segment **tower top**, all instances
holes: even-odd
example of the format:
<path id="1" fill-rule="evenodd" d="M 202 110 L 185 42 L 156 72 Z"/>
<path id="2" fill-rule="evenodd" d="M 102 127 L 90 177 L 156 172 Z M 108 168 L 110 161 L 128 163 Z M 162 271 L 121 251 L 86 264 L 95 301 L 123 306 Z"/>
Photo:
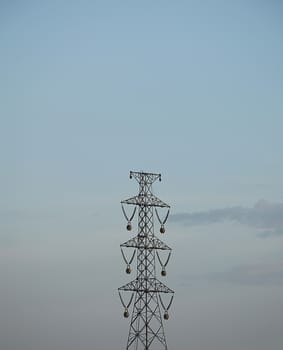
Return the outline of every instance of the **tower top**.
<path id="1" fill-rule="evenodd" d="M 137 180 L 138 183 L 145 182 L 148 184 L 153 184 L 151 183 L 155 182 L 158 178 L 160 182 L 161 180 L 161 174 L 152 173 L 148 173 L 143 171 L 138 172 L 132 171 L 130 171 L 130 178 L 134 178 L 133 177 Z"/>
<path id="2" fill-rule="evenodd" d="M 161 182 L 161 174 L 143 172 L 143 171 L 138 172 L 130 171 L 130 178 L 135 178 L 139 185 L 139 191 L 138 195 L 128 199 L 122 201 L 121 204 L 130 204 L 140 206 L 164 207 L 170 208 L 170 206 L 162 201 L 158 198 L 152 193 L 152 185 L 158 178 Z"/>

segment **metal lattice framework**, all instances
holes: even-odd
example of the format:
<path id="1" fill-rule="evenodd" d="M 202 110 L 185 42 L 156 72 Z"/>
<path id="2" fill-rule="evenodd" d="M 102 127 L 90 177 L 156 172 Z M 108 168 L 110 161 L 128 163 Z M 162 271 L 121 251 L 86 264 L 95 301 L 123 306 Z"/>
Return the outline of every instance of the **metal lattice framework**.
<path id="1" fill-rule="evenodd" d="M 131 223 L 138 207 L 138 231 L 137 236 L 120 245 L 123 258 L 127 266 L 126 273 L 131 273 L 131 265 L 136 255 L 137 267 L 137 271 L 136 278 L 122 287 L 118 288 L 120 299 L 125 309 L 124 313 L 124 317 L 129 317 L 129 307 L 134 299 L 127 345 L 126 349 L 142 350 L 155 349 L 167 349 L 167 347 L 161 312 L 162 307 L 164 311 L 163 317 L 166 321 L 169 317 L 168 310 L 172 303 L 174 292 L 156 278 L 156 259 L 161 264 L 161 275 L 166 277 L 166 272 L 165 268 L 169 261 L 172 249 L 154 235 L 154 215 L 159 220 L 161 233 L 165 232 L 164 226 L 169 214 L 170 206 L 152 194 L 152 185 L 158 178 L 161 182 L 161 175 L 158 174 L 130 171 L 130 178 L 135 178 L 139 184 L 139 191 L 138 195 L 121 202 L 123 212 L 127 222 L 127 228 L 129 231 L 133 228 Z M 132 214 L 129 218 L 124 208 L 124 204 L 134 205 L 134 209 Z M 128 303 L 125 303 L 121 293 L 125 291 L 132 292 Z M 164 208 L 168 211 L 162 221 L 156 208 Z M 129 260 L 124 252 L 122 248 L 133 248 L 134 250 Z M 166 307 L 162 298 L 163 293 L 170 296 L 168 305 Z M 165 263 L 162 262 L 162 255 L 168 253 Z"/>

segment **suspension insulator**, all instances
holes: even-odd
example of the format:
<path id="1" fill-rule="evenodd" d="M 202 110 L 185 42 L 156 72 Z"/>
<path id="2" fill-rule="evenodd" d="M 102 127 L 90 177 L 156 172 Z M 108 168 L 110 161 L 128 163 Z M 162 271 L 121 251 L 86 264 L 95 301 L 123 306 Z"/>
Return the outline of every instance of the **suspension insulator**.
<path id="1" fill-rule="evenodd" d="M 165 233 L 165 229 L 164 225 L 161 225 L 160 229 L 160 233 L 163 233 L 161 234 Z"/>
<path id="2" fill-rule="evenodd" d="M 129 264 L 126 269 L 126 273 L 129 274 L 131 273 L 131 269 Z"/>
<path id="3" fill-rule="evenodd" d="M 128 231 L 131 231 L 132 230 L 132 226 L 131 223 L 128 223 L 126 227 Z"/>
<path id="4" fill-rule="evenodd" d="M 129 316 L 129 313 L 127 309 L 123 312 L 125 313 L 122 315 L 126 318 L 130 317 Z"/>
<path id="5" fill-rule="evenodd" d="M 168 311 L 165 311 L 164 314 L 164 319 L 167 320 L 169 319 L 169 316 Z"/>
<path id="6" fill-rule="evenodd" d="M 161 275 L 165 277 L 167 274 L 166 270 L 163 268 L 161 272 Z"/>

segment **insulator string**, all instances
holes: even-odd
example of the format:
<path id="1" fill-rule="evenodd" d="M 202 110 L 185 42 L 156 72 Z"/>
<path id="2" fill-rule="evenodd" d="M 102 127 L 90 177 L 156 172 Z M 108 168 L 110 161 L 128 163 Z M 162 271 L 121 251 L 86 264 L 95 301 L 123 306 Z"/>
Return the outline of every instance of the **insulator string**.
<path id="1" fill-rule="evenodd" d="M 161 298 L 160 293 L 159 295 L 159 299 L 162 306 L 165 311 L 166 309 Z"/>
<path id="2" fill-rule="evenodd" d="M 128 309 L 132 302 L 134 295 L 134 293 L 132 293 L 130 300 L 127 306 L 127 310 Z"/>
<path id="3" fill-rule="evenodd" d="M 157 251 L 156 253 L 160 264 L 163 268 L 163 265 L 159 255 Z"/>
<path id="4" fill-rule="evenodd" d="M 167 308 L 168 311 L 172 303 L 174 296 L 171 296 L 171 299 L 169 304 Z"/>
<path id="5" fill-rule="evenodd" d="M 162 306 L 165 311 L 168 311 L 171 306 L 174 296 L 171 296 L 171 299 L 169 303 L 167 309 L 165 306 L 159 293 L 159 299 Z"/>
<path id="6" fill-rule="evenodd" d="M 129 266 L 131 264 L 135 256 L 136 252 L 136 250 L 134 250 L 134 252 L 129 262 Z"/>
<path id="7" fill-rule="evenodd" d="M 169 215 L 170 209 L 168 209 L 167 213 L 164 220 L 163 221 L 161 220 L 159 215 L 157 209 L 155 208 L 156 215 L 160 224 L 160 225 L 164 225 L 165 224 L 167 220 Z"/>
<path id="8" fill-rule="evenodd" d="M 123 204 L 121 204 L 122 209 L 125 219 L 129 222 L 131 222 L 136 212 L 136 208 L 138 207 L 135 206 L 134 210 L 130 218 L 129 219 L 124 208 Z"/>
<path id="9" fill-rule="evenodd" d="M 119 290 L 119 294 L 120 300 L 121 302 L 124 307 L 125 309 L 126 307 L 126 306 L 122 298 L 120 291 Z"/>
<path id="10" fill-rule="evenodd" d="M 167 259 L 164 265 L 164 267 L 166 267 L 169 261 L 171 254 L 171 250 L 168 255 Z"/>
<path id="11" fill-rule="evenodd" d="M 136 249 L 135 249 L 131 258 L 128 263 L 128 259 L 127 261 L 126 257 L 122 248 L 120 248 L 121 250 L 122 255 L 124 260 L 126 264 L 126 265 L 130 265 L 132 262 L 134 258 L 136 253 Z"/>
<path id="12" fill-rule="evenodd" d="M 123 300 L 121 294 L 119 290 L 119 295 L 121 302 L 125 309 L 128 309 L 132 302 L 134 295 L 134 293 L 132 293 L 129 303 L 126 305 Z"/>
<path id="13" fill-rule="evenodd" d="M 166 267 L 169 261 L 171 254 L 171 250 L 169 253 L 166 261 L 165 264 L 163 264 L 160 257 L 158 252 L 156 252 L 159 262 L 162 267 Z"/>

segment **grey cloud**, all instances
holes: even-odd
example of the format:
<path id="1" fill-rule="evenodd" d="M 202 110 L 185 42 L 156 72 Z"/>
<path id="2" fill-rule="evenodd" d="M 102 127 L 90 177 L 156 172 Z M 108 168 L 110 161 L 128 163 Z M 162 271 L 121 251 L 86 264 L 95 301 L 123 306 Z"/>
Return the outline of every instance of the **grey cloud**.
<path id="1" fill-rule="evenodd" d="M 207 211 L 188 213 L 182 213 L 171 215 L 171 221 L 182 223 L 187 226 L 194 226 L 207 225 L 222 222 L 235 222 L 259 229 L 258 236 L 263 238 L 271 236 L 283 236 L 283 203 L 272 203 L 262 199 L 256 203 L 253 207 L 249 208 L 240 206 L 217 209 Z"/>

